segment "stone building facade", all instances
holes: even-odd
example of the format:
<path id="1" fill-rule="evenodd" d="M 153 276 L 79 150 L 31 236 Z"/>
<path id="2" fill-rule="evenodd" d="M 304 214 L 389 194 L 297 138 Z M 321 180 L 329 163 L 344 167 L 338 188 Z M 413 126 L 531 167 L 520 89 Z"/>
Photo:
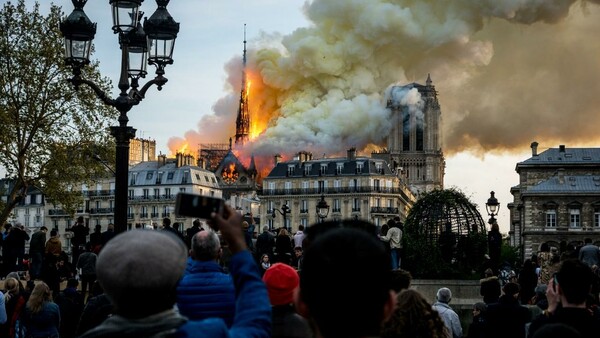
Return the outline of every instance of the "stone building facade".
<path id="1" fill-rule="evenodd" d="M 414 83 L 402 86 L 391 86 L 387 94 L 388 98 L 387 106 L 392 112 L 391 118 L 392 127 L 387 140 L 387 148 L 382 151 L 373 153 L 371 157 L 384 159 L 405 178 L 412 191 L 417 195 L 437 189 L 443 189 L 445 169 L 445 161 L 442 149 L 441 120 L 441 111 L 437 96 L 437 92 L 429 75 L 425 85 Z"/>
<path id="2" fill-rule="evenodd" d="M 367 157 L 358 157 L 355 149 L 349 149 L 346 157 L 313 159 L 310 152 L 301 152 L 291 161 L 280 161 L 277 155 L 274 169 L 264 178 L 260 198 L 260 224 L 274 228 L 285 227 L 295 232 L 299 225 L 309 226 L 319 221 L 316 210 L 317 204 L 323 197 L 330 207 L 327 219 L 362 219 L 367 220 L 379 226 L 398 215 L 403 220 L 416 199 L 401 177 L 391 170 L 386 161 Z M 285 217 L 285 224 L 283 217 L 273 210 L 280 210 L 285 204 L 291 212 Z"/>
<path id="3" fill-rule="evenodd" d="M 538 252 L 542 243 L 546 243 L 557 252 L 561 253 L 581 246 L 586 238 L 591 238 L 596 244 L 600 244 L 600 148 L 571 148 L 561 145 L 557 148 L 550 148 L 538 154 L 538 142 L 532 142 L 532 157 L 516 164 L 516 170 L 519 175 L 519 184 L 511 189 L 514 200 L 508 205 L 511 224 L 509 233 L 511 245 L 520 248 L 524 258 L 528 258 Z"/>

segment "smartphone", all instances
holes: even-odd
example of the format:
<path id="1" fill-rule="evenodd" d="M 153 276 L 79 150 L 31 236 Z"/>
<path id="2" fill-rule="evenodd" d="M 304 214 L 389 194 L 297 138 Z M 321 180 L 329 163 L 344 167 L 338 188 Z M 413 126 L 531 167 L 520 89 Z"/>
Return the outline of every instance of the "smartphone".
<path id="1" fill-rule="evenodd" d="M 178 193 L 176 198 L 175 213 L 176 215 L 180 216 L 204 219 L 206 220 L 211 219 L 211 214 L 214 212 L 222 215 L 224 208 L 224 200 L 221 198 L 212 197 L 195 194 L 185 193 Z"/>

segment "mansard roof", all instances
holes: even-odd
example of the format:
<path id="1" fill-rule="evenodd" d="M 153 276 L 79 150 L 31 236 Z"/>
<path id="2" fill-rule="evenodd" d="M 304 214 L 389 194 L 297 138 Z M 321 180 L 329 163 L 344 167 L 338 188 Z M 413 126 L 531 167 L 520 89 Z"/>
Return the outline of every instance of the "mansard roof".
<path id="1" fill-rule="evenodd" d="M 517 168 L 524 166 L 533 166 L 548 165 L 552 166 L 561 165 L 570 165 L 591 164 L 596 165 L 600 164 L 600 148 L 570 148 L 561 146 L 560 148 L 550 148 L 543 152 L 517 164 Z"/>
<path id="2" fill-rule="evenodd" d="M 276 178 L 291 177 L 346 176 L 379 176 L 383 175 L 396 177 L 385 160 L 365 157 L 358 157 L 354 159 L 348 159 L 346 156 L 341 158 L 326 158 L 314 160 L 301 161 L 297 159 L 278 163 L 269 174 L 266 179 Z M 342 167 L 338 173 L 338 165 Z M 321 171 L 321 167 L 325 168 L 324 172 Z"/>
<path id="3" fill-rule="evenodd" d="M 562 180 L 558 176 L 554 176 L 533 186 L 527 188 L 521 195 L 557 194 L 566 193 L 571 194 L 586 194 L 584 195 L 596 194 L 600 195 L 600 175 L 572 175 L 574 176 L 565 175 Z"/>
<path id="4" fill-rule="evenodd" d="M 138 164 L 129 169 L 130 181 L 133 173 L 137 173 L 134 185 L 140 186 L 145 185 L 154 185 L 158 184 L 167 185 L 171 184 L 175 185 L 186 184 L 208 186 L 220 188 L 215 178 L 215 173 L 197 166 L 186 165 L 178 167 L 175 162 L 168 162 L 161 166 L 159 161 L 146 161 Z M 158 173 L 163 173 L 159 181 Z"/>

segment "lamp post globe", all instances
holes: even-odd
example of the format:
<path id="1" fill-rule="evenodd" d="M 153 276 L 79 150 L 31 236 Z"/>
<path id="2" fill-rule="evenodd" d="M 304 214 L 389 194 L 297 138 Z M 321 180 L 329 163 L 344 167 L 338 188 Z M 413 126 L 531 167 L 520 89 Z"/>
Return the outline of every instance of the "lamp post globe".
<path id="1" fill-rule="evenodd" d="M 489 197 L 486 203 L 486 208 L 487 212 L 490 217 L 489 222 L 489 224 L 494 224 L 496 221 L 495 216 L 498 215 L 498 209 L 500 204 L 495 196 L 495 192 L 491 190 L 490 195 L 490 199 Z"/>
<path id="2" fill-rule="evenodd" d="M 328 216 L 329 210 L 329 206 L 325 200 L 323 194 L 320 199 L 316 206 L 316 211 L 320 222 L 322 223 L 327 216 Z"/>

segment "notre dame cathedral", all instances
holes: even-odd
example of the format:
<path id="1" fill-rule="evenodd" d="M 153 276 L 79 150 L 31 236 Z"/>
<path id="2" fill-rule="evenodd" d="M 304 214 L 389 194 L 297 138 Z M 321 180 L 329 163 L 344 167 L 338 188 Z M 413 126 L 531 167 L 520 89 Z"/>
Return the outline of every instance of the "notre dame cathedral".
<path id="1" fill-rule="evenodd" d="M 441 112 L 435 88 L 429 75 L 425 85 L 413 83 L 402 86 L 393 86 L 388 89 L 387 107 L 392 111 L 391 119 L 392 127 L 387 139 L 387 148 L 371 155 L 375 158 L 383 158 L 405 179 L 407 184 L 416 196 L 429 191 L 443 188 L 443 184 L 445 168 L 445 161 L 442 149 L 441 120 Z"/>

